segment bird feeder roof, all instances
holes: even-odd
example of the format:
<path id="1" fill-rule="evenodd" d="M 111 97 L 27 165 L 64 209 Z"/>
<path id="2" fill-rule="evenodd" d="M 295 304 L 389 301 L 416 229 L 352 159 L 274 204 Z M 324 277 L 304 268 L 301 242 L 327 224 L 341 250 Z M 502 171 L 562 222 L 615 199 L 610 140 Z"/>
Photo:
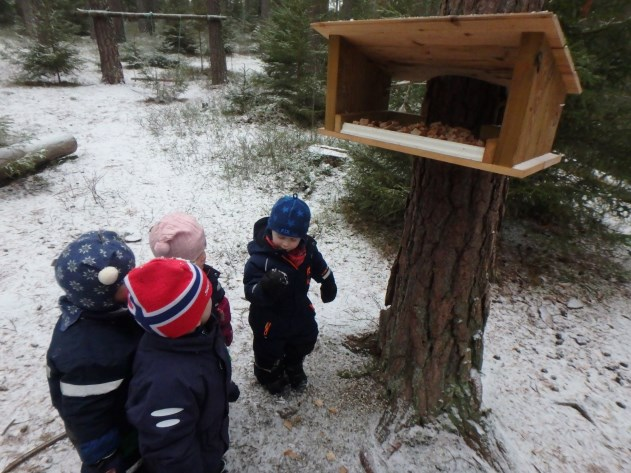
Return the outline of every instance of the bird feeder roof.
<path id="1" fill-rule="evenodd" d="M 340 21 L 312 23 L 312 27 L 326 38 L 337 35 L 347 41 L 396 80 L 425 81 L 435 76 L 454 75 L 470 77 L 505 86 L 510 85 L 521 42 L 522 33 L 543 33 L 550 47 L 567 93 L 578 94 L 583 91 L 556 14 L 549 12 L 528 13 L 478 15 Z"/>

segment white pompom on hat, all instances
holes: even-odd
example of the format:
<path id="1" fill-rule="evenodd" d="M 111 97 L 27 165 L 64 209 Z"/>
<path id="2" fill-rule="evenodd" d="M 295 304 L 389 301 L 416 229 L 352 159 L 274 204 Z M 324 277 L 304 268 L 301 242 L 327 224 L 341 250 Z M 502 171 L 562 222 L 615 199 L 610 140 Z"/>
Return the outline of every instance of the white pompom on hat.
<path id="1" fill-rule="evenodd" d="M 150 249 L 155 257 L 161 257 L 180 258 L 193 261 L 200 256 L 206 247 L 206 237 L 203 229 L 194 217 L 185 213 L 175 212 L 166 215 L 150 229 L 149 236 Z"/>

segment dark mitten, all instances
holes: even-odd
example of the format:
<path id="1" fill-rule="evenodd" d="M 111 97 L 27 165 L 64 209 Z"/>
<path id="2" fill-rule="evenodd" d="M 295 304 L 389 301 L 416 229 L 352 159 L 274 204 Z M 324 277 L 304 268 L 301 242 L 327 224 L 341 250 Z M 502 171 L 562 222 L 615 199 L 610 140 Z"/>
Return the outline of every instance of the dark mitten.
<path id="1" fill-rule="evenodd" d="M 122 455 L 117 451 L 108 457 L 102 460 L 96 464 L 92 465 L 83 464 L 81 469 L 81 473 L 125 473 L 126 469 L 124 460 Z"/>
<path id="2" fill-rule="evenodd" d="M 231 381 L 228 394 L 228 402 L 232 403 L 237 401 L 240 395 L 240 391 L 237 385 L 232 381 Z"/>
<path id="3" fill-rule="evenodd" d="M 337 292 L 337 288 L 334 277 L 332 271 L 327 278 L 323 282 L 320 288 L 321 296 L 321 300 L 325 303 L 331 302 L 336 298 Z"/>
<path id="4" fill-rule="evenodd" d="M 289 284 L 288 278 L 286 273 L 275 268 L 274 268 L 264 274 L 260 282 L 261 287 L 264 292 L 269 295 L 273 297 L 280 295 Z"/>

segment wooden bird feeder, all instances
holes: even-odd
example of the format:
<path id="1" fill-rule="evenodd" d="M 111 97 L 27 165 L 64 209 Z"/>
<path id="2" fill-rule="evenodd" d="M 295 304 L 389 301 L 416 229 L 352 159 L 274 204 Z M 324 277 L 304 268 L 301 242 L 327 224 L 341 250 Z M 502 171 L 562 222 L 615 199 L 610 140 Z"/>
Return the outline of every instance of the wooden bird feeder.
<path id="1" fill-rule="evenodd" d="M 581 94 L 581 85 L 557 17 L 549 12 L 345 21 L 312 23 L 312 27 L 328 40 L 329 47 L 325 122 L 320 134 L 464 166 L 521 178 L 558 163 L 562 156 L 551 151 L 566 94 Z M 507 87 L 507 100 L 500 127 L 482 127 L 496 132 L 478 137 L 484 139 L 484 146 L 476 146 L 366 126 L 357 123 L 359 119 L 394 120 L 405 125 L 422 121 L 422 116 L 388 111 L 390 88 L 393 81 L 423 82 L 438 76 L 464 76 Z"/>

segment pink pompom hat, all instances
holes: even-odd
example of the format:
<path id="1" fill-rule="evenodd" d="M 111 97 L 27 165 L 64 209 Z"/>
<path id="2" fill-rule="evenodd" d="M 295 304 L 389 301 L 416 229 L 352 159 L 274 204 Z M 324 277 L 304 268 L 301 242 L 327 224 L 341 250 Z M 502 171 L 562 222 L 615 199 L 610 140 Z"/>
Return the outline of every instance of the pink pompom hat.
<path id="1" fill-rule="evenodd" d="M 205 251 L 206 245 L 206 238 L 204 230 L 194 217 L 185 213 L 175 212 L 166 215 L 150 229 L 149 236 L 150 249 L 155 257 L 163 257 L 180 258 L 192 261 L 196 259 Z"/>

